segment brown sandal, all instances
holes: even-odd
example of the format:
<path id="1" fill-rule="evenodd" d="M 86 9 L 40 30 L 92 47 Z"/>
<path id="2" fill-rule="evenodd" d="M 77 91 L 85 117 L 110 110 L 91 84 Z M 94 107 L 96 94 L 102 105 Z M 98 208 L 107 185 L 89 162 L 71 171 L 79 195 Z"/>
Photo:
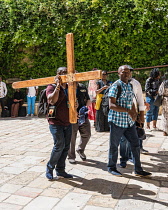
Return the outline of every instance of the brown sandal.
<path id="1" fill-rule="evenodd" d="M 168 136 L 168 134 L 165 132 L 163 132 L 163 136 Z"/>

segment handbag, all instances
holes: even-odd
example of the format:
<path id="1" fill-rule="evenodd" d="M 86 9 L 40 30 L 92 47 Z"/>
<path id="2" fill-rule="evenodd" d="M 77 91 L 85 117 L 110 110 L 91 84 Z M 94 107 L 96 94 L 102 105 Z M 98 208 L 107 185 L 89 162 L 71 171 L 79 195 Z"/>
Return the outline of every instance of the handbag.
<path id="1" fill-rule="evenodd" d="M 158 94 L 155 99 L 154 101 L 154 105 L 159 107 L 160 106 L 162 105 L 163 97 L 163 96 Z"/>
<path id="2" fill-rule="evenodd" d="M 145 140 L 146 138 L 146 136 L 144 128 L 140 127 L 137 126 L 136 128 L 139 140 L 140 139 L 141 140 Z"/>
<path id="3" fill-rule="evenodd" d="M 98 110 L 100 109 L 100 107 L 102 100 L 103 94 L 97 94 L 96 97 L 96 102 L 95 109 Z"/>

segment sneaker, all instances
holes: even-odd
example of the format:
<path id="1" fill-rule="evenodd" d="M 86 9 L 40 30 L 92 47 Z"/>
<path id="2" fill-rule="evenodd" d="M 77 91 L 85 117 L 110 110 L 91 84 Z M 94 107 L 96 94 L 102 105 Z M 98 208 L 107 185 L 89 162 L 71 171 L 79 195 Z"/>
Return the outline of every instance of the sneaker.
<path id="1" fill-rule="evenodd" d="M 148 132 L 152 132 L 153 131 L 149 128 L 148 128 L 144 131 Z"/>
<path id="2" fill-rule="evenodd" d="M 142 177 L 151 176 L 152 174 L 152 173 L 144 171 L 138 171 L 140 172 L 135 172 L 135 175 L 138 176 Z"/>
<path id="3" fill-rule="evenodd" d="M 129 158 L 128 161 L 132 163 L 134 163 L 132 158 Z"/>
<path id="4" fill-rule="evenodd" d="M 83 161 L 86 160 L 86 155 L 84 154 L 85 153 L 79 150 L 76 150 L 76 151 L 79 155 L 80 157 Z"/>
<path id="5" fill-rule="evenodd" d="M 69 163 L 73 164 L 77 164 L 76 163 L 75 159 L 68 159 L 69 161 Z"/>
<path id="6" fill-rule="evenodd" d="M 155 131 L 159 131 L 159 128 L 155 127 L 154 126 L 152 130 Z"/>
<path id="7" fill-rule="evenodd" d="M 34 117 L 34 114 L 31 114 L 31 117 Z"/>
<path id="8" fill-rule="evenodd" d="M 148 154 L 149 152 L 149 151 L 142 148 L 140 150 L 141 155 L 142 154 Z"/>
<path id="9" fill-rule="evenodd" d="M 53 169 L 49 169 L 47 166 L 46 173 L 46 177 L 49 179 L 47 180 L 52 180 L 53 178 Z"/>
<path id="10" fill-rule="evenodd" d="M 126 168 L 127 165 L 126 162 L 122 162 L 118 165 L 122 168 Z"/>
<path id="11" fill-rule="evenodd" d="M 27 114 L 26 117 L 29 117 L 30 115 L 31 114 Z"/>
<path id="12" fill-rule="evenodd" d="M 58 178 L 69 178 L 69 179 L 74 177 L 72 175 L 65 172 L 56 172 Z"/>
<path id="13" fill-rule="evenodd" d="M 108 169 L 108 172 L 112 174 L 113 175 L 122 177 L 121 176 L 123 175 L 118 171 L 116 170 L 118 169 L 110 169 L 112 168 Z"/>

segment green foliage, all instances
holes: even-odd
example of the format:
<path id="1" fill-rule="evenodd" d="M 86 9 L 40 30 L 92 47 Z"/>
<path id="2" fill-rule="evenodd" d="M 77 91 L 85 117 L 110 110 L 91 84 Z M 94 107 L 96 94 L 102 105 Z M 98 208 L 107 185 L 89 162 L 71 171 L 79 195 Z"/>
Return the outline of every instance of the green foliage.
<path id="1" fill-rule="evenodd" d="M 168 64 L 168 58 L 167 52 L 168 48 L 168 42 L 167 38 L 168 30 L 168 5 L 166 0 L 110 0 L 22 0 L 0 0 L 0 5 L 2 5 L 0 9 L 1 16 L 0 17 L 0 62 L 1 66 L 0 73 L 4 78 L 15 77 L 19 77 L 23 79 L 29 78 L 30 76 L 34 78 L 51 76 L 55 74 L 55 70 L 60 66 L 66 66 L 66 55 L 65 38 L 66 34 L 70 32 L 74 33 L 75 49 L 75 60 L 76 70 L 80 71 L 88 71 L 95 67 L 109 71 L 116 70 L 121 64 L 129 64 L 134 67 L 150 66 Z M 142 72 L 138 75 L 144 81 L 146 74 Z M 115 80 L 118 75 L 112 75 L 110 79 Z"/>

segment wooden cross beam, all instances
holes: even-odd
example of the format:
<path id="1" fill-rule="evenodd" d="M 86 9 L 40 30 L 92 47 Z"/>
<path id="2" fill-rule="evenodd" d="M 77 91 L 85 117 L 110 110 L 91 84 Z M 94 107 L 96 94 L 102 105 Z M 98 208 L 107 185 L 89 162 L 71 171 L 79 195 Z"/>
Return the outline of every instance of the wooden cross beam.
<path id="1" fill-rule="evenodd" d="M 68 95 L 70 108 L 69 106 L 69 112 L 70 122 L 72 123 L 76 123 L 77 121 L 77 115 L 75 106 L 76 100 L 76 82 L 85 81 L 95 79 L 101 79 L 102 77 L 102 72 L 101 70 L 91 71 L 79 73 L 75 73 L 75 69 L 74 52 L 74 42 L 73 35 L 72 33 L 68 33 L 66 36 L 66 42 L 67 62 L 67 75 L 61 75 L 62 82 L 64 83 L 68 83 Z M 50 84 L 55 83 L 55 79 L 54 81 L 55 76 L 51 77 L 50 77 L 35 79 L 22 81 L 14 82 L 11 86 L 15 89 L 20 88 L 24 88 L 32 86 L 42 86 Z"/>

